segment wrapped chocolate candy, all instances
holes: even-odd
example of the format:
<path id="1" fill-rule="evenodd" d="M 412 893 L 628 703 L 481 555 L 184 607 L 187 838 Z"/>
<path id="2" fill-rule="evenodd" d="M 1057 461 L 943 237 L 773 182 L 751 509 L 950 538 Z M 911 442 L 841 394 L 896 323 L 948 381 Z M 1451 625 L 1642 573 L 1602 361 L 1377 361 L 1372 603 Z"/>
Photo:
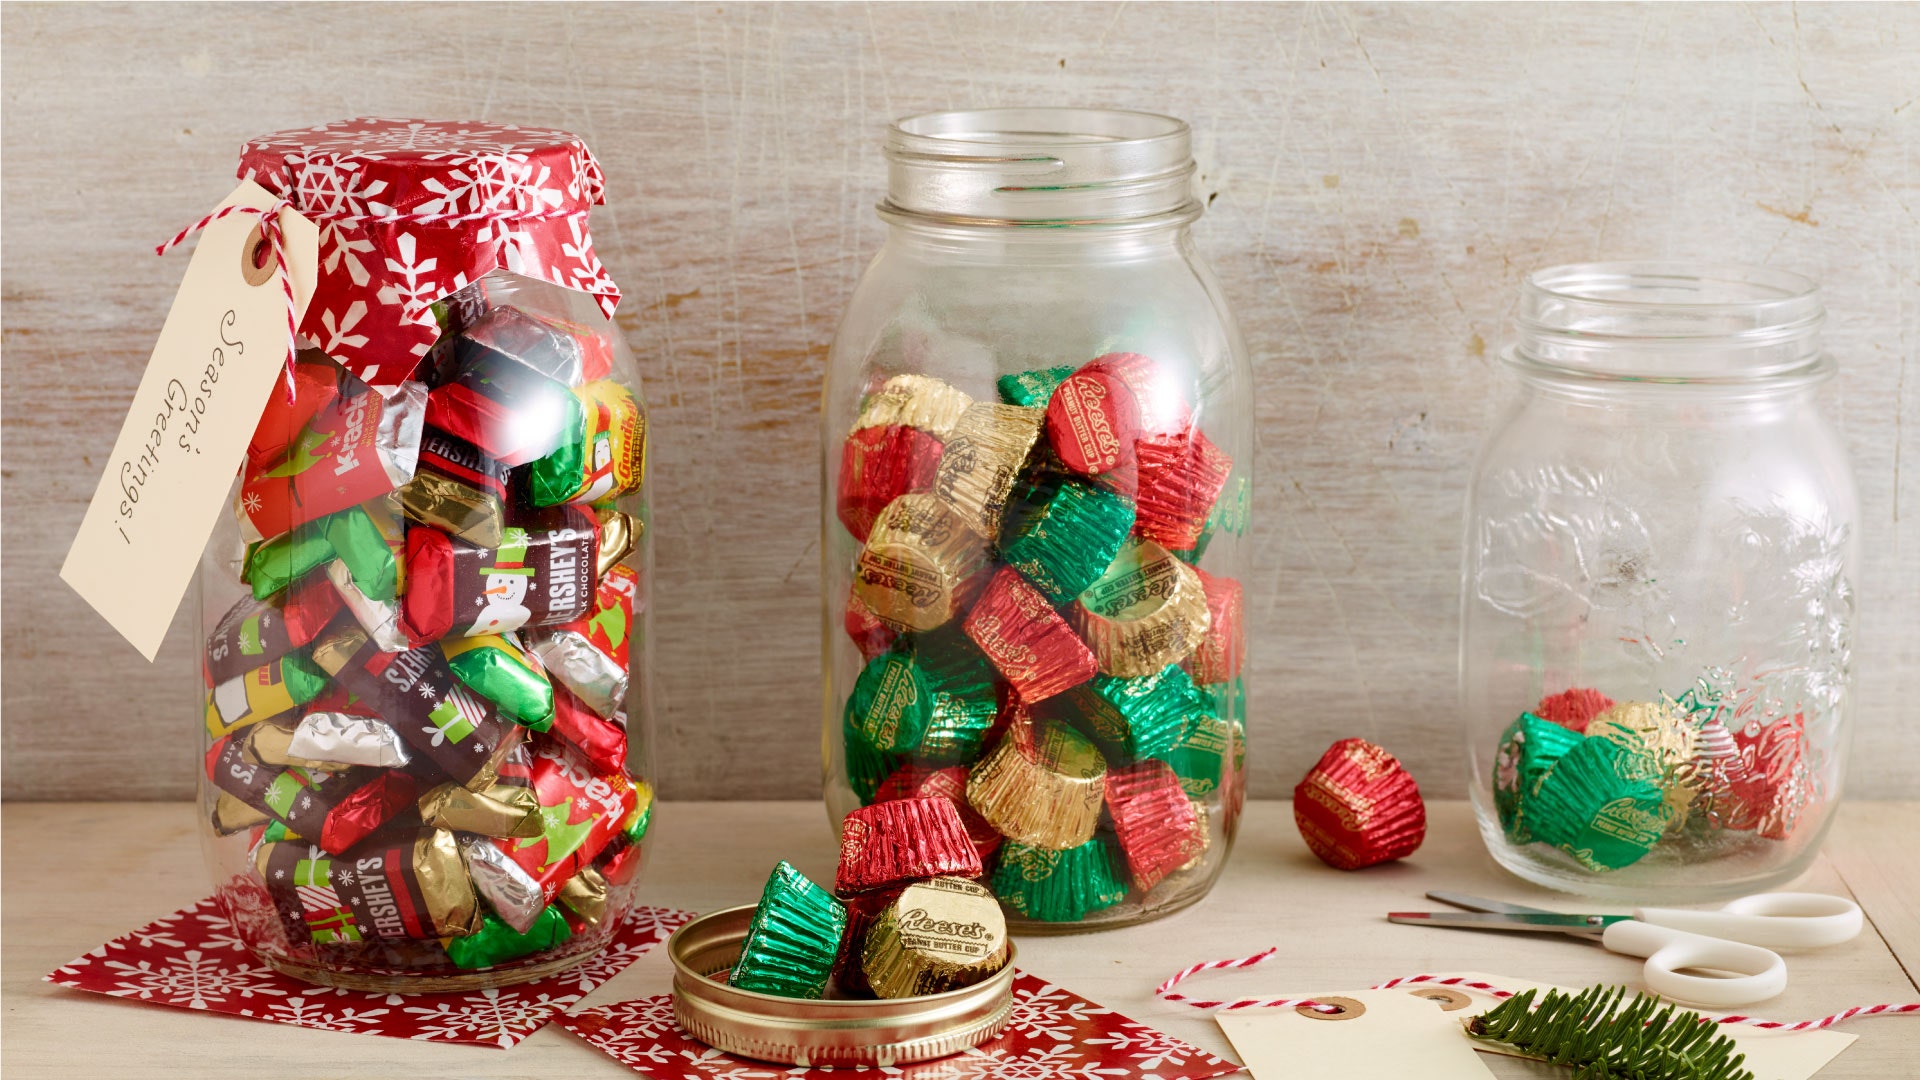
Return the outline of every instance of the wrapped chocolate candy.
<path id="1" fill-rule="evenodd" d="M 570 924 L 577 922 L 592 927 L 603 922 L 607 913 L 611 884 L 595 866 L 582 867 L 575 875 L 562 885 L 556 900 L 566 913 Z"/>
<path id="2" fill-rule="evenodd" d="M 605 718 L 587 707 L 582 700 L 562 687 L 555 687 L 553 719 L 548 733 L 580 752 L 600 774 L 625 772 L 628 740 L 624 708 Z"/>
<path id="3" fill-rule="evenodd" d="M 497 548 L 502 542 L 510 469 L 487 455 L 472 443 L 429 425 L 424 429 L 417 469 L 412 479 L 397 492 L 409 519 L 441 530 L 481 547 Z"/>
<path id="4" fill-rule="evenodd" d="M 552 726 L 554 719 L 554 691 L 539 658 L 522 649 L 516 635 L 510 632 L 461 638 L 449 638 L 439 643 L 442 653 L 455 676 L 471 690 L 493 703 L 508 718 L 533 731 L 545 731 Z"/>
<path id="5" fill-rule="evenodd" d="M 397 494 L 389 492 L 325 519 L 327 537 L 336 559 L 346 567 L 350 579 L 361 595 L 372 600 L 391 601 L 400 593 L 403 579 L 402 554 L 405 542 L 404 516 Z"/>
<path id="6" fill-rule="evenodd" d="M 284 446 L 247 469 L 236 507 L 247 540 L 272 540 L 296 527 L 392 491 L 412 478 L 417 460 L 427 396 L 424 384 L 408 382 L 390 397 L 364 388 L 336 398 L 315 412 L 307 424 Z"/>
<path id="7" fill-rule="evenodd" d="M 213 686 L 207 696 L 205 715 L 206 729 L 211 737 L 218 738 L 251 724 L 289 713 L 298 706 L 319 696 L 327 687 L 328 675 L 309 659 L 304 650 L 291 652 Z"/>
<path id="8" fill-rule="evenodd" d="M 923 429 L 902 425 L 887 425 L 857 429 L 846 438 L 841 454 L 836 510 L 839 520 L 856 539 L 865 542 L 878 515 L 895 499 L 904 494 L 930 491 L 933 487 L 944 447 L 938 438 Z"/>
<path id="9" fill-rule="evenodd" d="M 349 611 L 362 631 L 383 651 L 400 652 L 425 642 L 415 638 L 409 631 L 399 599 L 377 600 L 365 594 L 353 580 L 351 571 L 345 561 L 336 559 L 325 566 L 324 576 L 335 592 L 339 603 Z"/>
<path id="10" fill-rule="evenodd" d="M 1142 438 L 1135 447 L 1138 461 L 1137 526 L 1139 533 L 1175 551 L 1197 547 L 1208 519 L 1226 485 L 1233 466 L 1231 459 L 1199 431 L 1184 431 L 1176 435 L 1158 435 Z"/>
<path id="11" fill-rule="evenodd" d="M 437 640 L 450 634 L 473 636 L 569 622 L 587 613 L 593 603 L 596 562 L 596 526 L 592 516 L 574 507 L 558 507 L 505 530 L 500 548 L 482 548 L 425 526 L 407 530 L 408 587 L 403 604 L 409 634 L 419 640 Z"/>
<path id="12" fill-rule="evenodd" d="M 282 604 L 250 597 L 241 599 L 223 616 L 207 639 L 204 672 L 209 685 L 217 685 L 243 675 L 310 643 L 340 609 L 340 602 L 322 577 L 306 578 Z"/>
<path id="13" fill-rule="evenodd" d="M 631 393 L 615 382 L 601 378 L 574 389 L 577 402 L 559 446 L 530 465 L 528 472 L 528 495 L 533 505 L 546 507 L 567 503 L 600 503 L 639 490 L 645 472 L 646 418 Z"/>
<path id="14" fill-rule="evenodd" d="M 926 759 L 953 763 L 974 755 L 999 712 L 990 668 L 975 647 L 950 629 L 905 639 L 866 665 L 847 704 L 844 718 L 849 729 L 875 751 L 900 753 L 913 752 Z"/>
<path id="15" fill-rule="evenodd" d="M 1093 653 L 1040 592 L 1011 566 L 997 571 L 963 623 L 965 632 L 1006 679 L 1023 702 L 1031 704 L 1049 698 L 1082 684 L 1100 670 Z"/>
<path id="16" fill-rule="evenodd" d="M 1104 802 L 1105 760 L 1091 742 L 1066 723 L 1041 719 L 1012 726 L 993 750 L 969 773 L 967 800 L 978 813 L 1010 841 L 1051 851 L 1079 846 L 1094 836 Z"/>
<path id="17" fill-rule="evenodd" d="M 1556 762 L 1581 741 L 1582 736 L 1561 725 L 1551 723 L 1531 713 L 1523 713 L 1507 730 L 1497 757 L 1494 793 L 1497 815 L 1508 838 L 1515 843 L 1527 843 L 1534 838 L 1526 822 L 1525 805 Z"/>
<path id="18" fill-rule="evenodd" d="M 896 499 L 878 516 L 855 565 L 853 588 L 856 596 L 881 620 L 898 631 L 930 631 L 948 622 L 960 609 L 964 583 L 986 564 L 986 540 L 934 494 L 907 494 Z"/>
<path id="19" fill-rule="evenodd" d="M 952 433 L 962 414 L 974 402 L 971 397 L 939 379 L 917 374 L 902 374 L 889 377 L 881 387 L 864 401 L 854 428 L 856 432 L 871 427 L 902 426 L 919 429 L 943 441 Z"/>
<path id="20" fill-rule="evenodd" d="M 1179 741 L 1171 748 L 1154 756 L 1170 765 L 1189 797 L 1204 799 L 1219 792 L 1224 778 L 1237 774 L 1239 767 L 1235 752 L 1242 746 L 1236 727 L 1221 716 L 1216 708 L 1192 715 Z"/>
<path id="21" fill-rule="evenodd" d="M 820 998 L 826 989 L 847 923 L 847 911 L 837 900 L 783 860 L 776 865 L 765 886 L 738 958 L 728 976 L 729 985 L 745 990 L 796 998 Z"/>
<path id="22" fill-rule="evenodd" d="M 953 800 L 942 796 L 882 801 L 850 813 L 841 823 L 841 849 L 835 892 L 863 892 L 939 875 L 977 877 L 983 872 L 980 859 Z"/>
<path id="23" fill-rule="evenodd" d="M 1124 768 L 1108 770 L 1105 782 L 1106 805 L 1113 823 L 1115 839 L 1136 889 L 1151 890 L 1169 875 L 1192 864 L 1204 851 L 1207 834 L 1205 825 L 1170 766 L 1159 760 L 1147 760 Z"/>
<path id="24" fill-rule="evenodd" d="M 872 992 L 880 998 L 902 998 L 944 992 L 975 984 L 1005 967 L 1010 953 L 1004 917 L 992 893 L 977 883 L 957 877 L 937 877 L 909 884 L 881 910 L 865 934 L 861 954 L 861 969 Z"/>
<path id="25" fill-rule="evenodd" d="M 1575 732 L 1584 734 L 1591 720 L 1615 706 L 1614 700 L 1594 688 L 1572 688 L 1543 697 L 1533 711 L 1538 716 Z"/>
<path id="26" fill-rule="evenodd" d="M 1134 524 L 1134 508 L 1122 497 L 1091 484 L 1061 477 L 1048 477 L 1014 499 L 1001 545 L 1001 556 L 1055 606 L 1068 603 L 1100 579 L 1119 552 Z"/>
<path id="27" fill-rule="evenodd" d="M 257 423 L 247 451 L 247 469 L 269 470 L 284 459 L 287 448 L 320 411 L 333 405 L 343 392 L 360 392 L 364 387 L 319 348 L 298 348 L 291 371 L 294 389 L 290 395 L 282 386 L 279 392 L 270 395 Z"/>
<path id="28" fill-rule="evenodd" d="M 1005 374 L 996 379 L 996 387 L 1003 401 L 1009 404 L 1044 409 L 1055 390 L 1075 369 L 1072 364 Z"/>
<path id="29" fill-rule="evenodd" d="M 1081 474 L 1092 476 L 1110 473 L 1134 461 L 1134 443 L 1140 435 L 1141 410 L 1132 388 L 1115 373 L 1091 364 L 1062 379 L 1050 397 L 1044 414 L 1050 445 L 1068 467 Z"/>
<path id="30" fill-rule="evenodd" d="M 485 919 L 454 835 L 444 829 L 402 828 L 375 834 L 342 855 L 331 857 L 320 848 L 298 840 L 262 843 L 253 859 L 289 935 L 297 942 L 337 944 L 367 941 L 430 940 L 476 933 Z"/>
<path id="31" fill-rule="evenodd" d="M 532 761 L 525 744 L 519 744 L 499 768 L 499 774 L 492 783 L 477 791 L 451 782 L 439 784 L 421 794 L 415 805 L 420 818 L 426 824 L 477 836 L 531 839 L 543 836 L 546 828 L 543 810 L 531 783 Z"/>
<path id="32" fill-rule="evenodd" d="M 850 588 L 844 604 L 843 627 L 860 651 L 862 658 L 869 661 L 887 650 L 899 638 L 899 633 L 878 617 L 860 598 L 857 592 Z"/>
<path id="33" fill-rule="evenodd" d="M 416 757 L 455 782 L 476 789 L 492 784 L 500 765 L 521 738 L 523 729 L 503 719 L 486 700 L 471 692 L 456 679 L 437 645 L 425 645 L 400 654 L 381 651 L 358 627 L 329 631 L 314 645 L 314 663 L 376 711 L 405 739 Z"/>
<path id="34" fill-rule="evenodd" d="M 1108 760 L 1125 763 L 1166 753 L 1179 745 L 1192 718 L 1212 712 L 1212 704 L 1178 665 L 1171 664 L 1153 675 L 1139 678 L 1124 678 L 1102 674 L 1072 691 L 1067 702 L 1068 714 L 1087 732 Z"/>
<path id="35" fill-rule="evenodd" d="M 1126 873 L 1110 844 L 1103 837 L 1093 837 L 1078 845 L 1062 849 L 1037 846 L 1010 840 L 1003 848 L 990 885 L 1002 903 L 1032 920 L 1051 923 L 1080 921 L 1092 913 L 1120 904 L 1127 897 Z"/>
<path id="36" fill-rule="evenodd" d="M 348 850 L 411 805 L 416 791 L 413 779 L 404 771 L 359 767 L 340 772 L 259 763 L 247 750 L 251 730 L 216 741 L 206 760 L 208 779 L 240 802 L 337 855 Z"/>
<path id="37" fill-rule="evenodd" d="M 601 717 L 613 716 L 623 710 L 629 681 L 629 636 L 637 629 L 639 582 L 637 571 L 623 565 L 614 565 L 601 577 L 595 590 L 593 611 L 578 619 L 528 633 L 528 647 L 552 676 Z"/>
<path id="38" fill-rule="evenodd" d="M 1122 677 L 1148 676 L 1185 659 L 1199 647 L 1211 624 L 1208 600 L 1197 571 L 1151 540 L 1128 541 L 1098 580 L 1085 590 L 1072 610 L 1075 627 L 1098 660 L 1101 672 Z"/>
<path id="39" fill-rule="evenodd" d="M 264 541 L 250 544 L 245 557 L 241 577 L 250 587 L 254 598 L 263 600 L 299 581 L 336 557 L 323 523 L 311 523 Z"/>
<path id="40" fill-rule="evenodd" d="M 336 688 L 308 704 L 288 736 L 285 751 L 290 760 L 330 768 L 365 766 L 384 768 L 402 768 L 412 760 L 406 742 L 386 721 L 355 701 L 343 690 Z"/>
<path id="41" fill-rule="evenodd" d="M 590 864 L 639 810 L 640 796 L 631 780 L 619 773 L 597 775 L 583 756 L 561 742 L 545 736 L 535 736 L 531 785 L 538 802 L 542 829 L 538 836 L 493 841 L 539 883 L 549 902 L 577 869 Z"/>
<path id="42" fill-rule="evenodd" d="M 1293 802 L 1296 823 L 1310 850 L 1328 864 L 1342 870 L 1354 870 L 1404 857 L 1417 849 L 1425 837 L 1426 812 L 1415 781 L 1389 752 L 1363 739 L 1349 738 L 1335 742 L 1296 787 Z"/>
<path id="43" fill-rule="evenodd" d="M 1039 438 L 1043 420 L 1042 410 L 987 402 L 975 402 L 962 413 L 944 444 L 933 491 L 977 534 L 990 539 L 999 535 L 1006 504 L 1023 464 Z"/>
<path id="44" fill-rule="evenodd" d="M 1533 836 L 1560 849 L 1589 869 L 1599 871 L 1619 869 L 1640 860 L 1659 841 L 1670 821 L 1665 792 L 1647 775 L 1633 752 L 1606 738 L 1593 736 L 1583 738 L 1556 762 L 1525 801 L 1524 819 Z"/>
<path id="45" fill-rule="evenodd" d="M 449 957 L 458 968 L 479 969 L 499 965 L 518 958 L 554 948 L 570 940 L 573 934 L 566 920 L 557 908 L 547 907 L 542 910 L 524 931 L 511 926 L 498 916 L 487 915 L 476 932 L 468 936 L 444 938 L 442 943 Z"/>
<path id="46" fill-rule="evenodd" d="M 963 827 L 983 866 L 987 864 L 1004 839 L 966 800 L 967 769 L 961 766 L 938 768 L 909 765 L 899 769 L 882 782 L 874 794 L 874 802 L 884 802 L 893 800 L 943 797 L 951 800 L 959 814 Z"/>
<path id="47" fill-rule="evenodd" d="M 1209 614 L 1207 627 L 1193 653 L 1182 663 L 1197 685 L 1225 683 L 1240 676 L 1246 648 L 1246 640 L 1242 590 L 1239 581 L 1214 576 L 1196 568 L 1194 572 L 1200 581 Z"/>
<path id="48" fill-rule="evenodd" d="M 588 365 L 603 366 L 603 359 L 590 354 L 605 344 L 595 335 L 579 332 L 579 328 L 551 321 L 511 305 L 491 308 L 453 337 L 450 377 L 427 396 L 425 422 L 474 445 L 508 467 L 526 464 L 557 449 L 579 423 L 580 403 L 571 389 L 584 383 Z"/>

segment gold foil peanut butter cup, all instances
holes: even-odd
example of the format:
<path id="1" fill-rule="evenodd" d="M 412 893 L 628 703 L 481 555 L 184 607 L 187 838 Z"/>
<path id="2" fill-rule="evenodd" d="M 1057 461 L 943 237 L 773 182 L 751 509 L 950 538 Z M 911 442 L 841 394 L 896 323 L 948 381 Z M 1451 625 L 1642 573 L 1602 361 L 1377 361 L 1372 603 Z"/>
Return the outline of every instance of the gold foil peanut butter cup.
<path id="1" fill-rule="evenodd" d="M 1099 579 L 1082 593 L 1072 610 L 1073 623 L 1096 657 L 1103 673 L 1124 677 L 1148 676 L 1189 657 L 1202 643 L 1212 620 L 1202 581 L 1194 569 L 1151 540 L 1130 539 Z"/>
<path id="2" fill-rule="evenodd" d="M 974 401 L 970 396 L 938 378 L 919 374 L 908 373 L 893 376 L 865 400 L 853 430 L 894 425 L 917 428 L 944 440 L 952 433 L 961 416 Z"/>
<path id="3" fill-rule="evenodd" d="M 1084 844 L 1093 837 L 1100 819 L 1107 768 L 1105 760 L 1092 742 L 1066 723 L 1044 719 L 1015 724 L 987 757 L 972 769 L 967 784 L 967 802 L 1001 834 L 1014 841 L 1047 850 L 1062 850 Z"/>
<path id="4" fill-rule="evenodd" d="M 943 625 L 957 613 L 965 584 L 986 562 L 986 540 L 966 524 L 962 517 L 931 493 L 900 495 L 881 512 L 854 565 L 853 593 L 886 625 L 901 631 L 927 631 Z"/>
<path id="5" fill-rule="evenodd" d="M 987 402 L 975 402 L 962 413 L 946 442 L 937 473 L 933 490 L 982 537 L 998 537 L 1007 502 L 1024 462 L 1038 440 L 1044 421 L 1044 410 Z"/>
<path id="6" fill-rule="evenodd" d="M 976 883 L 959 877 L 937 877 L 908 886 L 884 909 L 867 934 L 861 955 L 861 967 L 873 992 L 880 998 L 904 998 L 944 992 L 969 986 L 998 972 L 1008 961 L 1008 935 L 1004 917 L 991 891 Z"/>

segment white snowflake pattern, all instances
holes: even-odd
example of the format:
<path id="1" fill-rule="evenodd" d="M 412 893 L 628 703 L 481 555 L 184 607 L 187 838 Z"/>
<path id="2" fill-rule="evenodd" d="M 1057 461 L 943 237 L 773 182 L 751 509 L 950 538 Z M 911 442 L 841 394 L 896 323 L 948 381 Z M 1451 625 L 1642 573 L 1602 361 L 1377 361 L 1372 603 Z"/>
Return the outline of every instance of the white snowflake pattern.
<path id="1" fill-rule="evenodd" d="M 248 948 L 247 944 L 235 930 L 232 921 L 222 912 L 204 913 L 196 913 L 195 918 L 205 925 L 204 935 L 201 940 L 202 947 L 211 950 L 225 950 L 246 955 Z"/>
<path id="2" fill-rule="evenodd" d="M 1092 1016 L 1108 1015 L 1108 1010 L 1053 985 L 1043 983 L 1033 990 L 1016 989 L 1008 1030 L 1037 1039 L 1045 1038 L 1057 1041 L 1070 1041 L 1077 1031 L 1084 1030 Z"/>
<path id="3" fill-rule="evenodd" d="M 670 996 L 661 996 L 625 1001 L 594 1011 L 605 1019 L 600 1040 L 609 1045 L 656 1040 L 661 1036 L 677 1030 Z"/>
<path id="4" fill-rule="evenodd" d="M 286 991 L 274 985 L 277 975 L 264 966 L 244 963 L 231 966 L 197 949 L 188 949 L 169 961 L 158 964 L 146 959 L 133 964 L 110 960 L 104 965 L 118 973 L 114 988 L 104 991 L 112 996 L 164 1001 L 168 1004 L 195 1009 L 207 1009 L 211 1004 L 227 1002 L 232 996 L 248 1000 L 256 995 L 284 995 Z"/>
<path id="5" fill-rule="evenodd" d="M 471 1039 L 491 1042 L 508 1049 L 543 1025 L 556 1014 L 580 1000 L 580 995 L 568 994 L 556 996 L 543 993 L 507 992 L 490 988 L 475 994 L 465 995 L 457 1001 L 441 1001 L 428 1006 L 407 1006 L 404 1011 L 418 1017 L 419 1032 L 411 1037 L 418 1040 L 449 1039 Z"/>
<path id="6" fill-rule="evenodd" d="M 369 335 L 348 333 L 359 325 L 369 311 L 365 300 L 355 300 L 338 316 L 333 310 L 322 310 L 318 317 L 321 328 L 326 332 L 319 346 L 330 355 L 347 347 L 366 345 L 370 339 Z"/>
<path id="7" fill-rule="evenodd" d="M 379 299 L 385 304 L 401 306 L 406 317 L 416 319 L 428 309 L 445 292 L 431 273 L 439 267 L 437 258 L 420 254 L 417 235 L 407 231 L 398 231 L 395 236 L 393 252 L 385 260 L 385 267 L 392 276 L 379 292 Z"/>
<path id="8" fill-rule="evenodd" d="M 384 1008 L 360 1009 L 313 1001 L 303 996 L 292 996 L 283 1001 L 274 1003 L 260 1013 L 244 1008 L 240 1014 L 322 1030 L 349 1032 L 381 1031 L 389 1010 Z"/>
<path id="9" fill-rule="evenodd" d="M 249 491 L 242 495 L 242 508 L 250 515 L 256 513 L 261 509 L 262 501 L 257 493 Z"/>
<path id="10" fill-rule="evenodd" d="M 956 1080 L 1098 1080 L 1102 1077 L 1128 1076 L 1131 1070 L 1118 1066 L 1103 1066 L 1098 1057 L 1084 1058 L 1069 1044 L 1046 1049 L 1034 1048 L 1022 1051 L 992 1045 L 970 1049 L 941 1063 L 944 1067 L 938 1075 Z"/>
<path id="11" fill-rule="evenodd" d="M 1183 1066 L 1190 1060 L 1204 1061 L 1217 1059 L 1163 1032 L 1133 1022 L 1121 1021 L 1112 1032 L 1083 1038 L 1084 1043 L 1091 1046 L 1104 1046 L 1125 1054 L 1143 1070 L 1157 1070 L 1167 1066 Z"/>

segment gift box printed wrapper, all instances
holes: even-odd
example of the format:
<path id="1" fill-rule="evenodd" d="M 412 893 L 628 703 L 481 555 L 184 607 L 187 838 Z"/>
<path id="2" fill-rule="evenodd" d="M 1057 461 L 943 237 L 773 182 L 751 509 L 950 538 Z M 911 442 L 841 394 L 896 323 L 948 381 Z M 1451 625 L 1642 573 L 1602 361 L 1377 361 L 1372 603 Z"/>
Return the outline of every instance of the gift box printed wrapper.
<path id="1" fill-rule="evenodd" d="M 218 530 L 203 561 L 205 808 L 216 883 L 249 876 L 261 889 L 221 891 L 248 946 L 274 968 L 310 980 L 365 989 L 434 990 L 524 982 L 580 962 L 604 946 L 630 905 L 648 829 L 646 414 L 631 353 L 608 319 L 619 293 L 594 256 L 585 221 L 605 185 L 587 147 L 566 132 L 488 125 L 361 119 L 265 136 L 245 146 L 239 169 L 321 225 L 321 274 L 286 387 L 277 387 L 238 469 L 231 521 Z"/>

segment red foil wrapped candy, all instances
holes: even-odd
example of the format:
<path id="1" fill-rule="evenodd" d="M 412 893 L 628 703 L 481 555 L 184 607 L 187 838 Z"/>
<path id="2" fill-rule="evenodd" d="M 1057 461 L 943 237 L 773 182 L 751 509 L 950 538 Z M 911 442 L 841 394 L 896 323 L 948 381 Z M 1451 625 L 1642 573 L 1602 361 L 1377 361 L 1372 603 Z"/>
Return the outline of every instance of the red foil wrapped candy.
<path id="1" fill-rule="evenodd" d="M 1335 742 L 1295 788 L 1294 799 L 1295 820 L 1308 847 L 1327 864 L 1343 870 L 1355 870 L 1410 855 L 1424 839 L 1427 815 L 1416 783 L 1392 754 L 1362 738 L 1348 738 Z"/>
<path id="2" fill-rule="evenodd" d="M 932 490 L 944 446 L 938 439 L 924 430 L 903 425 L 888 425 L 858 429 L 848 436 L 843 447 L 837 491 L 837 516 L 855 538 L 864 542 L 880 512 L 899 495 Z"/>
<path id="3" fill-rule="evenodd" d="M 919 879 L 947 875 L 974 878 L 983 874 L 981 860 L 953 800 L 942 796 L 881 802 L 850 812 L 842 823 L 841 855 L 836 878 L 835 893 L 868 891 Z"/>
<path id="4" fill-rule="evenodd" d="M 1592 719 L 1616 704 L 1613 699 L 1594 688 L 1573 688 L 1543 697 L 1533 712 L 1542 718 L 1576 732 L 1585 733 Z"/>
<path id="5" fill-rule="evenodd" d="M 1233 465 L 1231 458 L 1196 429 L 1172 435 L 1154 435 L 1141 439 L 1137 445 L 1138 483 L 1136 502 L 1136 531 L 1161 543 L 1170 550 L 1188 550 L 1198 545 L 1208 517 L 1227 482 Z"/>
<path id="6" fill-rule="evenodd" d="M 1122 769 L 1109 769 L 1105 782 L 1105 798 L 1117 841 L 1137 890 L 1148 891 L 1173 872 L 1194 861 L 1204 850 L 1205 834 L 1200 830 L 1198 815 L 1171 766 L 1154 758 Z"/>
<path id="7" fill-rule="evenodd" d="M 1099 670 L 1098 662 L 1089 647 L 1044 596 L 1012 567 L 1001 567 L 964 621 L 964 630 L 1026 704 L 1052 697 L 1091 679 Z"/>
<path id="8" fill-rule="evenodd" d="M 1238 580 L 1211 575 L 1195 567 L 1194 572 L 1199 577 L 1210 616 L 1207 629 L 1195 651 L 1183 662 L 1194 683 L 1204 685 L 1228 682 L 1241 674 L 1246 647 L 1243 590 Z"/>
<path id="9" fill-rule="evenodd" d="M 908 765 L 891 774 L 877 789 L 874 802 L 882 802 L 906 799 L 944 797 L 952 801 L 958 810 L 966 832 L 984 866 L 1001 844 L 1003 837 L 964 799 L 969 770 L 963 766 L 930 769 L 915 765 Z M 997 740 L 998 726 L 994 732 L 989 734 L 988 742 Z"/>
<path id="10" fill-rule="evenodd" d="M 1140 409 L 1133 390 L 1117 375 L 1090 364 L 1066 378 L 1050 397 L 1045 414 L 1047 435 L 1056 454 L 1067 467 L 1079 473 L 1092 476 L 1108 473 L 1133 461 L 1134 443 L 1140 433 Z"/>

